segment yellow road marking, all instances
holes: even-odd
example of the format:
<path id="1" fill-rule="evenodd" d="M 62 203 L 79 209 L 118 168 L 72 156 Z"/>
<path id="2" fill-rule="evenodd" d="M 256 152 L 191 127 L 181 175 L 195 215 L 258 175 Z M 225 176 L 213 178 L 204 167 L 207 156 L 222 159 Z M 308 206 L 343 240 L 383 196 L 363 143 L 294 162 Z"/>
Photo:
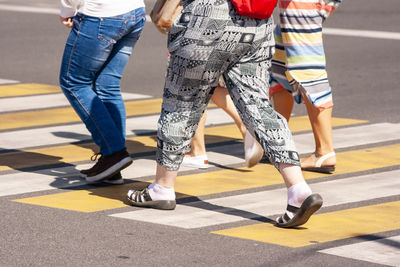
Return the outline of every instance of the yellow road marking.
<path id="1" fill-rule="evenodd" d="M 0 171 L 33 167 L 63 163 L 70 163 L 88 160 L 93 153 L 98 148 L 92 143 L 87 143 L 87 144 L 54 146 L 49 148 L 42 148 L 16 152 L 0 154 Z M 226 125 L 207 128 L 205 131 L 207 144 L 217 143 L 226 141 L 230 141 L 233 139 L 241 139 L 241 135 L 238 129 L 233 125 Z M 156 147 L 156 136 L 142 136 L 140 137 L 135 137 L 127 138 L 127 145 L 128 151 L 132 151 L 136 153 L 149 152 L 155 151 Z M 306 128 L 310 130 L 311 128 L 309 123 L 304 125 L 305 117 L 295 117 L 291 119 L 293 132 L 302 131 Z M 341 125 L 355 124 L 364 122 L 365 121 L 347 119 L 333 118 L 333 120 L 338 126 Z M 18 160 L 24 157 L 24 161 Z"/>
<path id="2" fill-rule="evenodd" d="M 5 97 L 12 97 L 21 96 L 36 95 L 45 94 L 58 93 L 62 92 L 59 86 L 49 85 L 45 84 L 27 83 L 28 84 L 24 84 L 4 85 L 0 86 L 0 98 Z"/>
<path id="3" fill-rule="evenodd" d="M 276 169 L 270 165 L 260 164 L 251 169 L 245 168 L 234 169 L 180 176 L 177 178 L 175 190 L 179 192 L 178 198 L 189 196 L 198 196 L 266 186 L 278 184 L 282 184 L 282 180 Z M 127 205 L 125 202 L 127 192 L 130 188 L 141 189 L 146 185 L 142 183 L 135 183 L 118 186 L 113 186 L 88 190 L 81 190 L 16 200 L 16 201 L 31 204 L 71 210 L 85 212 L 93 212 L 103 210 L 123 207 Z M 388 146 L 364 149 L 353 151 L 337 153 L 338 164 L 336 174 L 345 174 L 365 170 L 392 166 L 400 164 L 400 144 Z M 322 178 L 329 176 L 328 174 L 323 174 L 308 172 L 304 172 L 305 179 Z M 386 156 L 390 154 L 390 159 Z"/>
<path id="4" fill-rule="evenodd" d="M 73 123 L 81 121 L 71 107 L 65 107 L 63 108 L 55 108 L 42 110 L 18 112 L 10 113 L 0 114 L 0 130 L 6 130 L 24 128 L 30 127 L 47 126 L 66 123 Z M 143 100 L 129 101 L 125 102 L 127 116 L 155 114 L 160 113 L 161 109 L 161 99 L 150 99 L 148 100 Z"/>
<path id="5" fill-rule="evenodd" d="M 235 124 L 230 124 L 230 125 L 214 127 L 206 128 L 205 131 L 206 137 L 206 141 L 213 142 L 216 137 L 218 142 L 222 142 L 221 138 L 226 137 L 227 141 L 233 139 L 242 139 L 241 133 L 238 129 Z M 306 131 L 311 131 L 311 126 L 309 120 L 307 116 L 297 116 L 299 117 L 294 117 L 289 120 L 289 127 L 293 133 L 296 133 Z M 335 127 L 353 125 L 365 123 L 369 121 L 332 117 L 332 127 Z"/>
<path id="6" fill-rule="evenodd" d="M 362 207 L 315 215 L 304 225 L 298 229 L 284 229 L 276 227 L 269 223 L 258 224 L 239 227 L 212 232 L 216 234 L 229 236 L 286 246 L 291 247 L 300 247 L 337 240 L 387 231 L 398 229 L 400 228 L 400 201 Z"/>

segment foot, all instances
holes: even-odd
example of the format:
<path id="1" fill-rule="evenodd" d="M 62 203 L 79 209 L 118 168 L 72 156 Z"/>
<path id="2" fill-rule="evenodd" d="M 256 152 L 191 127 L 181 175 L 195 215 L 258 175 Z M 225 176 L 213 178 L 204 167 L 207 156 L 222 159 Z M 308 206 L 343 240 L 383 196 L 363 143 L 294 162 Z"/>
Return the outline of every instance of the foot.
<path id="1" fill-rule="evenodd" d="M 107 156 L 101 156 L 93 167 L 87 171 L 86 180 L 88 183 L 99 182 L 103 181 L 113 176 L 120 171 L 125 168 L 132 164 L 132 160 L 128 152 L 124 149 Z"/>
<path id="2" fill-rule="evenodd" d="M 204 169 L 208 168 L 208 160 L 207 155 L 202 155 L 198 156 L 185 156 L 182 161 L 181 166 L 191 167 L 195 168 Z"/>
<path id="3" fill-rule="evenodd" d="M 149 188 L 146 188 L 140 191 L 132 190 L 128 190 L 128 200 L 130 204 L 134 206 L 151 208 L 163 210 L 171 210 L 175 209 L 176 205 L 176 201 L 175 199 L 171 200 L 153 200 L 151 196 L 150 195 Z"/>
<path id="4" fill-rule="evenodd" d="M 301 159 L 301 166 L 302 170 L 309 171 L 311 171 L 323 173 L 333 173 L 335 170 L 336 163 L 336 159 L 335 152 L 331 152 L 322 156 L 318 156 L 314 153 L 308 157 L 303 159 Z"/>
<path id="5" fill-rule="evenodd" d="M 263 148 L 261 146 L 247 130 L 246 133 L 244 141 L 244 146 L 245 158 L 246 166 L 250 168 L 254 166 L 259 163 L 263 156 L 264 152 Z"/>
<path id="6" fill-rule="evenodd" d="M 308 221 L 312 214 L 316 212 L 321 207 L 323 202 L 322 197 L 318 194 L 312 194 L 304 200 L 300 207 L 296 207 L 291 205 L 287 205 L 287 209 L 284 215 L 281 216 L 276 219 L 276 224 L 278 227 L 289 228 L 296 227 L 304 224 Z"/>

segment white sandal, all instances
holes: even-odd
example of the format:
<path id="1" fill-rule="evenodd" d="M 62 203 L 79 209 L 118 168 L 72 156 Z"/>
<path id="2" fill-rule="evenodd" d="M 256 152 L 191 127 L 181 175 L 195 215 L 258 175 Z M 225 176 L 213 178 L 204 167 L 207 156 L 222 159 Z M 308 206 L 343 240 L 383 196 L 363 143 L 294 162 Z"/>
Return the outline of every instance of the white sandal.
<path id="1" fill-rule="evenodd" d="M 309 171 L 324 173 L 333 173 L 335 170 L 335 165 L 331 165 L 323 166 L 322 165 L 326 159 L 330 158 L 335 156 L 335 152 L 331 152 L 329 153 L 324 155 L 320 157 L 316 157 L 315 154 L 315 153 L 311 155 L 312 159 L 315 163 L 313 167 L 302 167 L 302 170 Z"/>

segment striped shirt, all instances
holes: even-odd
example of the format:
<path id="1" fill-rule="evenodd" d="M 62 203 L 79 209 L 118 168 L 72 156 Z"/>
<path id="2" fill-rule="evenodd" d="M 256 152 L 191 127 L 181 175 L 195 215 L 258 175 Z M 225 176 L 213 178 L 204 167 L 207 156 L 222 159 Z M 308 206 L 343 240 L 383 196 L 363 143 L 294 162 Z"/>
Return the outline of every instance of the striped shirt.
<path id="1" fill-rule="evenodd" d="M 326 64 L 322 38 L 322 23 L 335 9 L 340 4 L 341 0 L 279 0 L 279 23 L 276 27 L 274 32 L 276 41 L 275 52 L 272 62 L 272 76 L 271 93 L 278 90 L 287 89 L 292 93 L 297 103 L 302 103 L 302 95 L 306 95 L 314 105 L 322 109 L 332 107 L 332 94 L 327 75 L 326 68 Z"/>

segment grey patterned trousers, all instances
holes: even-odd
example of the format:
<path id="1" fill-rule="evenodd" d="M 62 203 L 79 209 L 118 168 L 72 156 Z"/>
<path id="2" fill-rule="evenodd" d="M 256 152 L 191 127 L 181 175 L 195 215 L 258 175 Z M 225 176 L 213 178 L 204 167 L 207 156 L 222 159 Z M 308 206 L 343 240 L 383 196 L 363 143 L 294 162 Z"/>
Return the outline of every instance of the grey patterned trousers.
<path id="1" fill-rule="evenodd" d="M 252 19 L 238 15 L 229 0 L 191 0 L 183 2 L 184 8 L 180 16 L 175 22 L 168 35 L 168 46 L 170 57 L 166 77 L 161 114 L 158 123 L 158 139 L 157 162 L 169 170 L 177 170 L 181 164 L 184 154 L 189 151 L 191 139 L 194 135 L 199 121 L 209 101 L 221 75 L 223 75 L 228 90 L 242 120 L 248 130 L 263 147 L 266 155 L 277 168 L 279 162 L 299 165 L 299 158 L 289 129 L 286 120 L 271 107 L 268 97 L 270 68 L 272 55 L 274 51 L 273 26 L 273 19 L 265 20 Z"/>

